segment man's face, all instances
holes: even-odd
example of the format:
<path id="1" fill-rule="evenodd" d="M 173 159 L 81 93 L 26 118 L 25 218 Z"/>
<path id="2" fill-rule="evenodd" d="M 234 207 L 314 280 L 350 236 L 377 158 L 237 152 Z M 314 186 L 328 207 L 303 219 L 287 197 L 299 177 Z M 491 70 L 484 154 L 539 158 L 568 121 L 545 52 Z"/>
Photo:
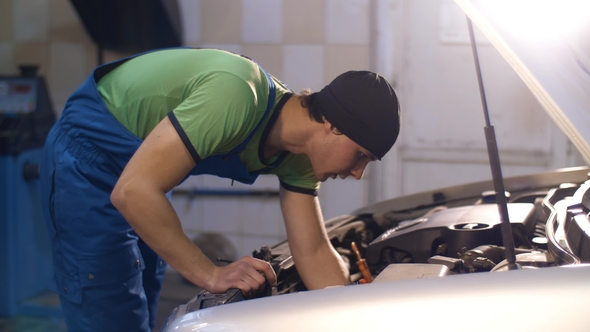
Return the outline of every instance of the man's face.
<path id="1" fill-rule="evenodd" d="M 349 176 L 353 177 L 357 180 L 361 178 L 368 163 L 373 160 L 377 159 L 365 149 L 360 146 L 343 134 L 341 134 L 334 130 L 329 130 L 318 145 L 313 154 L 310 158 L 316 178 L 320 181 L 324 182 L 329 178 L 334 178 L 339 177 L 343 179 Z"/>

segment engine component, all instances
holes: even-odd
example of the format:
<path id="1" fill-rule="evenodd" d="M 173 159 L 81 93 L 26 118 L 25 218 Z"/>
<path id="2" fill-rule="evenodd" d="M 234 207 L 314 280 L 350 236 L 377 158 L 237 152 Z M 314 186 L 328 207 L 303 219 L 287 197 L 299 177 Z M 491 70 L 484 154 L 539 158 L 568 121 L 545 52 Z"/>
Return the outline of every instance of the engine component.
<path id="1" fill-rule="evenodd" d="M 414 263 L 412 264 L 391 264 L 384 269 L 373 281 L 375 283 L 397 280 L 439 277 L 445 276 L 450 274 L 450 270 L 445 265 L 435 264 L 426 264 Z"/>
<path id="2" fill-rule="evenodd" d="M 549 216 L 546 225 L 546 238 L 549 251 L 556 256 L 557 261 L 560 265 L 586 263 L 590 262 L 590 222 L 588 216 L 590 209 L 590 181 L 587 181 L 580 186 L 562 186 L 551 190 L 543 202 L 543 206 Z"/>
<path id="3" fill-rule="evenodd" d="M 588 216 L 590 209 L 590 181 L 586 181 L 576 192 L 573 198 L 574 205 L 571 205 L 568 209 L 568 218 L 566 219 L 564 227 L 569 249 L 584 263 L 590 263 L 590 224 Z"/>
<path id="4" fill-rule="evenodd" d="M 548 267 L 554 265 L 555 261 L 554 257 L 551 253 L 547 252 L 540 252 L 537 251 L 533 252 L 521 254 L 516 255 L 516 263 L 519 267 L 526 268 L 537 268 Z M 504 260 L 495 266 L 491 271 L 492 272 L 507 271 L 508 269 L 507 262 Z"/>
<path id="5" fill-rule="evenodd" d="M 398 226 L 388 230 L 370 244 L 366 252 L 366 259 L 369 265 L 375 265 L 380 262 L 395 263 L 395 258 L 392 259 L 391 254 L 399 256 L 403 253 L 411 253 L 411 262 L 424 263 L 432 256 L 436 254 L 452 257 L 458 257 L 465 249 L 472 248 L 485 244 L 502 245 L 502 238 L 500 230 L 500 219 L 498 209 L 495 203 L 452 208 L 434 213 L 417 219 L 401 222 Z M 534 204 L 528 203 L 509 203 L 508 208 L 511 224 L 515 234 L 528 234 L 533 231 L 535 224 Z M 390 257 L 382 257 L 384 253 L 389 253 Z M 520 243 L 526 241 L 520 239 Z"/>
<path id="6" fill-rule="evenodd" d="M 355 242 L 351 243 L 352 250 L 355 254 L 357 258 L 357 265 L 363 277 L 365 283 L 370 283 L 374 280 L 370 272 L 365 259 L 362 258 L 357 247 Z"/>

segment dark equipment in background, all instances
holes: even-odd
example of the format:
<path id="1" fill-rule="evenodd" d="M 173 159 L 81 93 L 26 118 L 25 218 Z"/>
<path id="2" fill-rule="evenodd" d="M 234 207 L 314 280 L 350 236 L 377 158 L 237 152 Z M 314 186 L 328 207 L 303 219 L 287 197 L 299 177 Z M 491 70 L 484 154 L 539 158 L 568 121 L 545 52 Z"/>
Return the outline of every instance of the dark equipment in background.
<path id="1" fill-rule="evenodd" d="M 28 315 L 45 316 L 61 316 L 58 298 L 48 290 L 53 276 L 53 272 L 50 243 L 41 209 L 39 179 L 39 164 L 41 160 L 43 146 L 48 133 L 55 121 L 55 116 L 44 79 L 36 74 L 37 66 L 21 66 L 21 76 L 0 76 L 0 316 Z"/>
<path id="2" fill-rule="evenodd" d="M 102 55 L 104 49 L 127 53 L 137 53 L 160 48 L 177 47 L 182 46 L 182 27 L 177 0 L 70 0 L 82 21 L 86 30 L 98 47 L 98 64 L 103 64 Z"/>
<path id="3" fill-rule="evenodd" d="M 42 146 L 49 131 L 55 122 L 55 118 L 44 79 L 36 74 L 38 66 L 20 66 L 21 76 L 0 76 L 0 154 L 10 154 L 15 155 L 27 150 Z"/>

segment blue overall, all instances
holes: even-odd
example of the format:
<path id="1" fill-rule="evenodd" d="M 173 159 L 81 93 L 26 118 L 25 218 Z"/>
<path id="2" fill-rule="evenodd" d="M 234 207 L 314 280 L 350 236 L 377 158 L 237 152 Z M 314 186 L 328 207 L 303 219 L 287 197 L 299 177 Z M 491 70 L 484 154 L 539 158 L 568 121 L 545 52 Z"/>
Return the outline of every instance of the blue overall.
<path id="1" fill-rule="evenodd" d="M 137 235 L 124 218 L 110 202 L 110 194 L 127 163 L 143 141 L 126 129 L 108 110 L 98 92 L 96 84 L 105 74 L 132 57 L 98 67 L 70 97 L 61 116 L 47 137 L 44 159 L 41 168 L 41 181 L 43 210 L 52 246 L 54 266 L 54 289 L 59 295 L 67 326 L 69 331 L 149 331 L 154 328 L 157 311 L 158 300 L 166 265 Z M 203 160 L 191 171 L 190 175 L 211 174 L 251 184 L 263 170 L 249 172 L 238 156 L 270 112 L 275 98 L 275 88 L 272 80 L 266 72 L 270 90 L 266 113 L 246 140 L 228 154 L 212 156 Z"/>

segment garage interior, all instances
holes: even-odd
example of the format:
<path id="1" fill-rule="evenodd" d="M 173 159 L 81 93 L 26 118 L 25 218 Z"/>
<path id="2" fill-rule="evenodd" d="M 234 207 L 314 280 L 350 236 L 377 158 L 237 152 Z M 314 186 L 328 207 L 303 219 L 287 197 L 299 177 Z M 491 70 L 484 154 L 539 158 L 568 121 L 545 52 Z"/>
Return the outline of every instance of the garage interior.
<path id="1" fill-rule="evenodd" d="M 402 105 L 402 129 L 399 140 L 381 162 L 371 165 L 362 179 L 331 180 L 322 184 L 319 196 L 325 221 L 382 200 L 449 186 L 491 179 L 483 131 L 484 123 L 465 16 L 453 0 L 153 0 L 144 2 L 176 8 L 175 14 L 151 19 L 167 22 L 168 31 L 152 31 L 137 29 L 142 23 L 140 1 L 130 1 L 129 11 L 117 11 L 116 1 L 104 1 L 104 21 L 122 20 L 136 23 L 106 32 L 98 30 L 104 23 L 75 0 L 0 0 L 0 82 L 19 81 L 23 87 L 21 102 L 35 100 L 27 112 L 13 112 L 13 101 L 0 93 L 0 264 L 5 267 L 0 274 L 0 331 L 65 331 L 57 296 L 48 290 L 52 274 L 50 249 L 39 201 L 37 169 L 45 135 L 63 108 L 69 96 L 97 65 L 150 49 L 181 46 L 221 49 L 247 55 L 295 91 L 307 88 L 317 92 L 339 74 L 348 70 L 370 70 L 380 73 L 392 83 Z M 213 259 L 233 260 L 284 240 L 286 235 L 278 200 L 278 179 L 264 174 L 252 187 L 211 176 L 191 177 L 172 192 L 172 203 L 182 222 L 185 232 Z M 573 144 L 553 123 L 534 96 L 482 33 L 475 31 L 491 115 L 495 126 L 503 174 L 508 177 L 585 164 Z M 200 291 L 169 267 L 160 299 L 157 327 L 161 325 L 173 309 L 194 297 Z M 133 21 L 123 15 L 136 15 Z"/>

